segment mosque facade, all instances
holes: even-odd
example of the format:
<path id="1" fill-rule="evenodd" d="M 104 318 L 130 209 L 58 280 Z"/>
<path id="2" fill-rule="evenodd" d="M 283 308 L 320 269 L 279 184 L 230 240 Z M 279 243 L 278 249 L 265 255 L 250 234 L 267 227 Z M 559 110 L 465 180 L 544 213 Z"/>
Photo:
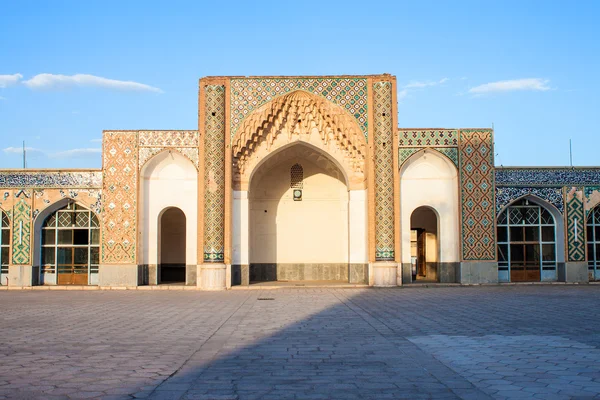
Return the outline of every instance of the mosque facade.
<path id="1" fill-rule="evenodd" d="M 86 285 L 108 287 L 177 284 L 210 291 L 269 281 L 342 283 L 386 287 L 422 282 L 475 284 L 511 282 L 585 282 L 600 280 L 600 168 L 542 167 L 494 167 L 493 129 L 399 128 L 395 77 L 387 74 L 363 76 L 255 77 L 207 77 L 199 80 L 198 130 L 180 131 L 103 131 L 102 169 L 86 170 L 0 170 L 0 285 L 11 287 Z"/>

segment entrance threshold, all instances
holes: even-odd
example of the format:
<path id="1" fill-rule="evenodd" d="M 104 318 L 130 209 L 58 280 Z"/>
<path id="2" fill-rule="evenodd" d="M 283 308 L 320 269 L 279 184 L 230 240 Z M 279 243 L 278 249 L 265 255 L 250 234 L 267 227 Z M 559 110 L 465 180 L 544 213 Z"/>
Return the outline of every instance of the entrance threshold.
<path id="1" fill-rule="evenodd" d="M 231 288 L 233 290 L 262 289 L 298 288 L 357 288 L 370 287 L 366 284 L 355 284 L 344 281 L 275 281 L 255 282 L 251 282 L 250 285 L 238 285 Z"/>

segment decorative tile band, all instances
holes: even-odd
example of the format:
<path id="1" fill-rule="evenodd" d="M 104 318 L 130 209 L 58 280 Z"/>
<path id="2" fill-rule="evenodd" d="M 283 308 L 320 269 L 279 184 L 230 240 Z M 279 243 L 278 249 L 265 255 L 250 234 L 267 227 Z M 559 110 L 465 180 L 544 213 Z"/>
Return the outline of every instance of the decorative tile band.
<path id="1" fill-rule="evenodd" d="M 496 260 L 495 229 L 494 221 L 496 217 L 495 208 L 493 144 L 492 130 L 483 129 L 479 130 L 471 129 L 460 130 L 460 169 L 462 214 L 462 256 L 464 261 L 489 260 Z"/>
<path id="2" fill-rule="evenodd" d="M 103 173 L 102 235 L 101 257 L 102 263 L 136 263 L 137 225 L 137 198 L 138 164 L 137 132 L 105 132 L 103 143 L 104 168 Z"/>
<path id="3" fill-rule="evenodd" d="M 68 171 L 64 172 L 58 171 L 0 171 L 0 188 L 102 188 L 102 171 Z"/>
<path id="4" fill-rule="evenodd" d="M 25 199 L 21 199 L 14 205 L 13 209 L 12 244 L 12 263 L 16 265 L 27 265 L 31 263 L 31 206 Z"/>
<path id="5" fill-rule="evenodd" d="M 244 119 L 254 110 L 277 97 L 298 90 L 303 90 L 320 96 L 344 108 L 357 121 L 366 139 L 368 135 L 367 100 L 367 78 L 233 78 L 231 82 L 231 118 L 230 125 L 232 138 Z"/>
<path id="6" fill-rule="evenodd" d="M 457 148 L 453 147 L 435 147 L 433 148 L 427 148 L 431 151 L 436 151 L 446 156 L 449 160 L 453 162 L 458 169 L 459 163 L 459 153 Z M 404 147 L 399 149 L 399 168 L 401 168 L 405 161 L 409 159 L 412 155 L 427 147 Z"/>
<path id="7" fill-rule="evenodd" d="M 205 263 L 210 262 L 222 263 L 224 259 L 224 224 L 225 202 L 225 87 L 220 85 L 207 85 L 205 89 L 204 175 L 204 233 L 203 258 Z"/>
<path id="8" fill-rule="evenodd" d="M 138 131 L 138 143 L 140 147 L 199 147 L 199 135 L 198 131 Z"/>
<path id="9" fill-rule="evenodd" d="M 562 188 L 524 187 L 496 187 L 496 213 L 499 215 L 504 208 L 520 198 L 529 195 L 537 197 L 553 205 L 562 213 L 564 213 L 564 205 Z"/>
<path id="10" fill-rule="evenodd" d="M 547 187 L 552 186 L 593 185 L 600 185 L 600 168 L 529 168 L 525 169 L 519 168 L 497 168 L 495 174 L 496 184 L 500 186 L 504 185 L 509 186 L 538 186 Z"/>
<path id="11" fill-rule="evenodd" d="M 581 261 L 585 261 L 585 238 L 584 217 L 583 190 L 579 187 L 568 187 L 566 191 L 567 223 L 567 238 L 568 260 L 576 262 Z"/>
<path id="12" fill-rule="evenodd" d="M 141 170 L 146 163 L 154 156 L 164 151 L 171 150 L 175 151 L 179 153 L 190 160 L 198 170 L 199 165 L 199 161 L 198 148 L 188 147 L 175 147 L 171 148 L 157 147 L 143 147 L 139 149 L 139 169 Z"/>
<path id="13" fill-rule="evenodd" d="M 590 211 L 600 203 L 600 186 L 586 186 L 584 189 L 584 206 L 586 217 Z"/>
<path id="14" fill-rule="evenodd" d="M 457 147 L 459 135 L 457 130 L 442 130 L 438 129 L 430 130 L 409 130 L 399 129 L 399 147 L 426 147 L 441 146 L 445 147 L 452 146 Z"/>
<path id="15" fill-rule="evenodd" d="M 375 82 L 373 86 L 374 125 L 373 129 L 375 152 L 375 209 L 376 261 L 393 261 L 395 257 L 394 189 L 393 148 L 392 144 L 394 131 L 392 113 L 392 84 L 388 82 Z"/>

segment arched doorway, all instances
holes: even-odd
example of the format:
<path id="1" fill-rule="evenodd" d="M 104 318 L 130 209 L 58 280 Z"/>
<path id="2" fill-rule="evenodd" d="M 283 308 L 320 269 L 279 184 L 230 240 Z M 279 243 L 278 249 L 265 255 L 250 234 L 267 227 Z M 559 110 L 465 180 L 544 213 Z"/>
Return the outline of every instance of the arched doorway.
<path id="1" fill-rule="evenodd" d="M 343 172 L 327 155 L 317 148 L 298 142 L 271 155 L 257 167 L 250 180 L 249 201 L 249 248 L 249 278 L 251 282 L 264 281 L 332 281 L 349 282 L 348 187 Z"/>
<path id="2" fill-rule="evenodd" d="M 551 211 L 534 200 L 529 198 L 524 198 L 509 205 L 499 214 L 497 222 L 497 238 L 499 281 L 504 282 L 517 282 L 556 281 L 557 277 L 558 248 L 560 243 L 558 239 L 559 231 L 556 220 Z"/>
<path id="3" fill-rule="evenodd" d="M 159 258 L 160 262 L 159 267 L 159 283 L 185 283 L 186 279 L 186 216 L 180 208 L 172 207 L 163 211 L 160 216 L 159 227 Z"/>
<path id="4" fill-rule="evenodd" d="M 438 282 L 438 277 L 439 244 L 438 235 L 438 220 L 436 212 L 429 207 L 419 207 L 412 212 L 411 217 L 411 273 L 413 281 L 421 281 Z"/>
<path id="5" fill-rule="evenodd" d="M 67 204 L 61 208 L 49 214 L 42 222 L 40 236 L 40 276 L 42 284 L 77 285 L 97 284 L 97 277 L 99 265 L 99 239 L 100 233 L 98 217 L 91 211 L 68 199 Z"/>
<path id="6" fill-rule="evenodd" d="M 8 270 L 9 266 L 10 244 L 10 222 L 7 215 L 4 211 L 0 210 L 1 217 L 0 228 L 0 285 L 8 285 Z"/>
<path id="7" fill-rule="evenodd" d="M 161 280 L 161 274 L 160 270 L 163 263 L 160 250 L 162 237 L 167 237 L 161 231 L 161 221 L 165 213 L 174 207 L 183 213 L 183 222 L 177 226 L 185 226 L 185 233 L 182 237 L 185 242 L 176 245 L 181 246 L 185 243 L 185 251 L 179 253 L 185 254 L 183 261 L 178 259 L 174 263 L 185 265 L 185 284 L 191 286 L 196 285 L 198 206 L 198 170 L 191 160 L 175 150 L 165 150 L 149 159 L 140 169 L 139 201 L 138 206 L 138 225 L 140 233 L 140 237 L 138 249 L 138 259 L 143 269 L 143 275 L 142 284 L 154 285 L 167 282 L 181 282 L 181 276 L 165 276 L 167 281 Z M 166 267 L 165 271 L 172 271 L 181 274 L 181 267 Z M 175 211 L 171 211 L 165 217 L 170 221 Z M 163 248 L 170 252 L 169 246 Z M 172 263 L 167 260 L 165 264 Z M 177 277 L 175 281 L 170 280 Z"/>
<path id="8" fill-rule="evenodd" d="M 600 205 L 598 205 L 591 210 L 590 210 L 587 217 L 586 240 L 588 248 L 587 247 L 588 261 L 588 266 L 589 280 L 600 280 Z"/>
<path id="9" fill-rule="evenodd" d="M 405 284 L 415 281 L 434 281 L 444 283 L 460 282 L 459 184 L 458 170 L 452 160 L 434 149 L 425 149 L 414 154 L 400 166 L 400 214 L 401 236 L 402 279 Z M 419 257 L 418 251 L 421 252 L 421 270 L 413 274 L 414 266 L 420 267 L 418 263 L 413 264 Z"/>

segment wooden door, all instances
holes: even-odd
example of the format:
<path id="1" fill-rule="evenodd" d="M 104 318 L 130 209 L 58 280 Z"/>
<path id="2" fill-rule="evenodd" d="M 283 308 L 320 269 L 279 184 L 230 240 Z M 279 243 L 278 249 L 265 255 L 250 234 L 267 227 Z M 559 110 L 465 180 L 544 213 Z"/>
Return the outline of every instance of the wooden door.
<path id="1" fill-rule="evenodd" d="M 417 255 L 418 269 L 417 274 L 420 276 L 426 276 L 426 233 L 424 229 L 417 229 Z"/>

